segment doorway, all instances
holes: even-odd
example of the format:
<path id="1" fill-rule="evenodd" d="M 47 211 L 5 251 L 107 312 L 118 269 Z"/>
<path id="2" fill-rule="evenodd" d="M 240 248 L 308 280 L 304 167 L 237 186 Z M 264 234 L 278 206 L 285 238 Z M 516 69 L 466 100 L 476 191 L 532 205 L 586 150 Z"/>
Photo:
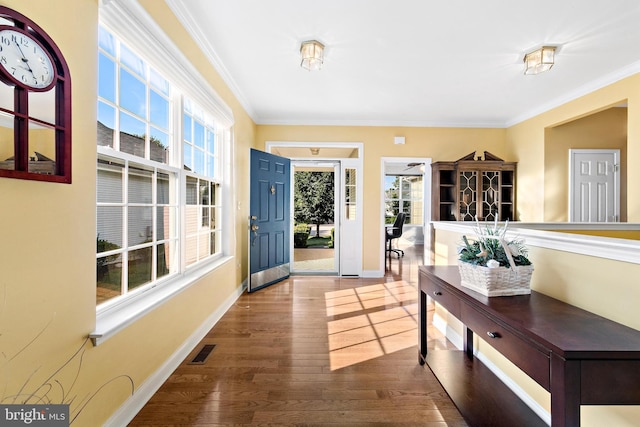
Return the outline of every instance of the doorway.
<path id="1" fill-rule="evenodd" d="M 292 273 L 299 274 L 330 275 L 339 275 L 339 242 L 340 234 L 336 233 L 335 220 L 339 217 L 337 200 L 339 200 L 338 192 L 340 177 L 340 162 L 292 161 L 293 212 L 293 256 Z"/>
<path id="2" fill-rule="evenodd" d="M 363 142 L 301 142 L 267 141 L 265 145 L 266 151 L 281 156 L 289 158 L 294 162 L 301 162 L 305 161 L 331 165 L 334 169 L 335 200 L 334 221 L 333 227 L 326 226 L 321 228 L 320 235 L 330 233 L 333 228 L 334 250 L 334 271 L 322 273 L 354 277 L 368 276 L 363 273 L 363 198 Z M 294 250 L 293 232 L 290 241 L 292 254 Z M 294 209 L 292 205 L 291 212 L 291 222 L 294 223 Z M 310 275 L 315 270 L 306 270 Z"/>
<path id="3" fill-rule="evenodd" d="M 431 203 L 431 158 L 398 158 L 388 157 L 381 159 L 382 165 L 381 187 L 382 193 L 381 222 L 385 227 L 391 225 L 399 212 L 405 213 L 406 217 L 401 238 L 393 240 L 393 246 L 415 246 L 422 250 L 422 263 L 428 263 L 431 244 L 430 221 Z M 389 270 L 389 261 L 393 259 L 395 255 L 387 253 L 386 248 L 385 233 L 381 233 L 381 258 L 381 265 L 385 265 L 385 270 Z"/>

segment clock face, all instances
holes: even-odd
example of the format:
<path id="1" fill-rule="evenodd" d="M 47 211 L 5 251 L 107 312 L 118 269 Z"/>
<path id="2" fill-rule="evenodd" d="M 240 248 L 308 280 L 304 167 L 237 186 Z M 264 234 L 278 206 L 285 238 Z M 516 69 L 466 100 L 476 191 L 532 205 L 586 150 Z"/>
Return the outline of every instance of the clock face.
<path id="1" fill-rule="evenodd" d="M 27 89 L 43 91 L 49 89 L 54 82 L 55 73 L 51 58 L 40 44 L 25 32 L 17 29 L 4 27 L 0 32 L 0 62 L 1 70 L 10 81 Z"/>

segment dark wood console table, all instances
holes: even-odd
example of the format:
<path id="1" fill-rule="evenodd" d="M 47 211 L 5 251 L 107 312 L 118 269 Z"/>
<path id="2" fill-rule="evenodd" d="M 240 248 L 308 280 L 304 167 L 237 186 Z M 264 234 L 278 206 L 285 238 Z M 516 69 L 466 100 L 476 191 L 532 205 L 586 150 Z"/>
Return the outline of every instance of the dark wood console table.
<path id="1" fill-rule="evenodd" d="M 551 418 L 553 427 L 580 425 L 580 405 L 640 405 L 640 331 L 633 329 L 534 291 L 529 295 L 488 298 L 460 285 L 458 266 L 422 266 L 419 275 L 419 364 L 427 363 L 470 425 L 546 425 L 473 355 L 473 336 L 474 332 L 516 365 L 551 394 Z M 463 322 L 463 351 L 447 350 L 427 350 L 427 295 Z"/>

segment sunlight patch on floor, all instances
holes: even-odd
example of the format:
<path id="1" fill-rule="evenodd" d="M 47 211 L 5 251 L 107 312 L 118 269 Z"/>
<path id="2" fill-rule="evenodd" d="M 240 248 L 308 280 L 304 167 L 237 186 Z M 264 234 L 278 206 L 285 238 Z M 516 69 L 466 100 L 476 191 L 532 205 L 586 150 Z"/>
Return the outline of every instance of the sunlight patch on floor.
<path id="1" fill-rule="evenodd" d="M 328 321 L 327 326 L 329 337 L 330 367 L 332 371 L 353 365 L 414 346 L 417 341 L 417 289 L 403 281 L 398 281 L 324 293 L 327 316 L 351 315 L 340 319 Z M 379 311 L 370 311 L 378 307 Z M 365 309 L 369 313 L 362 313 Z"/>

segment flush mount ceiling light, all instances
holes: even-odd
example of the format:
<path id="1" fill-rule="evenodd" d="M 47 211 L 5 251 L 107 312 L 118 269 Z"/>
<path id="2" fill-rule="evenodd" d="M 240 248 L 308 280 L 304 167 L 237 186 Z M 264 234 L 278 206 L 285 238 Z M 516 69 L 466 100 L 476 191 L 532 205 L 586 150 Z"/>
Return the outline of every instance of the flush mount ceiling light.
<path id="1" fill-rule="evenodd" d="M 314 156 L 319 154 L 319 148 L 310 148 L 310 151 L 313 156 L 314 154 Z"/>
<path id="2" fill-rule="evenodd" d="M 320 70 L 323 63 L 324 45 L 316 40 L 311 40 L 309 41 L 302 42 L 300 49 L 301 59 L 301 67 L 310 71 L 315 70 Z"/>
<path id="3" fill-rule="evenodd" d="M 535 75 L 549 70 L 554 64 L 554 58 L 556 47 L 554 46 L 545 46 L 526 54 L 524 58 L 525 68 L 524 75 Z"/>

